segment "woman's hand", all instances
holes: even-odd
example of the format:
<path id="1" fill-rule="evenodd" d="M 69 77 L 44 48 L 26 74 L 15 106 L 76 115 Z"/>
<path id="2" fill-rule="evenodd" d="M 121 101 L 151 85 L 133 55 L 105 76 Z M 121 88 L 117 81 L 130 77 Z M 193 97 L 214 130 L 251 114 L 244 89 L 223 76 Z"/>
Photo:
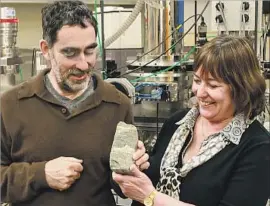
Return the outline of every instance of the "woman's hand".
<path id="1" fill-rule="evenodd" d="M 142 171 L 149 168 L 150 164 L 148 161 L 149 160 L 149 156 L 146 152 L 145 146 L 144 146 L 143 142 L 139 140 L 137 146 L 137 148 L 133 156 L 133 159 L 135 163 L 141 171 Z"/>
<path id="2" fill-rule="evenodd" d="M 129 175 L 123 175 L 113 172 L 113 180 L 117 183 L 118 183 L 124 195 L 129 198 L 140 202 L 143 203 L 143 200 L 155 189 L 151 181 L 145 174 L 140 171 L 136 165 L 132 165 L 131 168 L 131 174 Z"/>

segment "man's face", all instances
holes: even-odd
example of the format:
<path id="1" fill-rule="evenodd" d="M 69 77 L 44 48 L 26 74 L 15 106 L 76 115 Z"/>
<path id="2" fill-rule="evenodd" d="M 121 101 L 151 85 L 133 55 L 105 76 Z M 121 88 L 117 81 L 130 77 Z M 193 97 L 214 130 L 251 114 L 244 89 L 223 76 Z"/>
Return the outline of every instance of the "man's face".
<path id="1" fill-rule="evenodd" d="M 95 31 L 92 25 L 88 23 L 86 29 L 79 26 L 63 26 L 58 32 L 57 36 L 57 40 L 49 51 L 49 56 L 52 71 L 56 78 L 58 84 L 61 89 L 70 93 L 76 93 L 86 88 L 88 84 L 94 67 L 96 62 L 97 54 L 96 47 L 97 47 Z"/>

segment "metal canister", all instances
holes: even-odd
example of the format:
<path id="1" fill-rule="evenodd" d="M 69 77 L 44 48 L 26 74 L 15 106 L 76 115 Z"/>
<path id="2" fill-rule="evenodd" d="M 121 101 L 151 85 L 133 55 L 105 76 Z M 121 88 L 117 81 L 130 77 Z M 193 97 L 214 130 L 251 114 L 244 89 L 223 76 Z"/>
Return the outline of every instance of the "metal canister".
<path id="1" fill-rule="evenodd" d="M 1 85 L 1 91 L 11 87 L 15 85 L 16 81 L 15 74 L 18 73 L 19 65 L 20 64 L 22 63 L 22 59 L 19 57 L 18 50 L 16 47 L 17 40 L 18 26 L 18 20 L 16 17 L 16 13 L 14 8 L 10 7 L 1 7 L 0 10 L 0 63 Z"/>
<path id="2" fill-rule="evenodd" d="M 14 8 L 8 7 L 3 7 L 1 8 L 0 17 L 0 46 L 5 48 L 8 47 L 15 47 L 16 43 L 17 34 L 18 30 L 18 20 L 16 17 L 16 13 Z"/>

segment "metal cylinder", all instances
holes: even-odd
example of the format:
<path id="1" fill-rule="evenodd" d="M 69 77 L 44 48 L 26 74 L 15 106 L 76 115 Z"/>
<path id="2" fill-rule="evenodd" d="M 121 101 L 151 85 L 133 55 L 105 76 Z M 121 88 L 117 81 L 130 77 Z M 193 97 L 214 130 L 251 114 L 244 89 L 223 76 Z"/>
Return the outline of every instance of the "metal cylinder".
<path id="1" fill-rule="evenodd" d="M 158 8 L 153 7 L 153 5 L 146 3 L 145 6 L 145 44 L 144 51 L 147 52 L 158 45 L 159 41 L 159 16 L 160 12 Z M 150 55 L 158 55 L 159 53 L 159 48 L 157 48 L 150 53 Z M 160 3 L 156 0 L 151 0 L 154 2 L 158 4 Z"/>
<path id="2" fill-rule="evenodd" d="M 19 56 L 18 51 L 16 47 L 16 42 L 18 30 L 18 20 L 16 17 L 16 13 L 14 8 L 10 7 L 1 7 L 0 10 L 0 53 L 0 63 L 1 68 L 0 72 L 1 74 L 12 73 L 17 73 L 17 66 L 23 62 Z"/>
<path id="3" fill-rule="evenodd" d="M 16 17 L 16 13 L 14 8 L 8 7 L 1 7 L 0 10 L 0 63 L 1 85 L 1 91 L 4 91 L 10 88 L 16 84 L 16 81 L 15 74 L 18 73 L 19 64 L 23 63 L 22 62 L 21 58 L 19 56 L 18 51 L 16 47 L 16 42 L 18 30 L 18 20 Z"/>
<path id="4" fill-rule="evenodd" d="M 44 70 L 45 69 L 50 67 L 49 62 L 47 62 L 44 56 L 43 56 L 41 51 L 35 51 L 35 72 L 36 74 Z"/>
<path id="5" fill-rule="evenodd" d="M 3 7 L 1 8 L 0 19 L 0 46 L 3 47 L 13 47 L 16 45 L 16 41 L 18 29 L 18 20 L 16 17 L 16 13 L 14 8 L 7 7 Z"/>

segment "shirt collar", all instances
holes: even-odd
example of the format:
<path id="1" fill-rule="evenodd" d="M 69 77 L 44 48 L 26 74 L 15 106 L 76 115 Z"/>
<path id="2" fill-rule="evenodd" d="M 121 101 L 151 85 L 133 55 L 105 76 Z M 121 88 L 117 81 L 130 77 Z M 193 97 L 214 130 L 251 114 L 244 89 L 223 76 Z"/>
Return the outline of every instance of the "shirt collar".
<path id="1" fill-rule="evenodd" d="M 249 126 L 254 120 L 246 120 L 246 119 L 243 113 L 241 113 L 236 115 L 235 115 L 231 122 L 223 129 L 221 133 L 225 136 L 224 137 L 233 143 L 237 145 L 239 144 L 241 139 L 242 135 Z"/>
<path id="2" fill-rule="evenodd" d="M 45 69 L 35 76 L 21 84 L 17 95 L 18 99 L 30 98 L 31 97 L 35 95 L 40 96 L 38 97 L 44 98 L 49 93 L 45 86 L 44 81 L 45 75 L 51 70 L 49 69 Z M 100 74 L 94 74 L 95 77 L 97 82 L 97 86 L 93 95 L 92 99 L 93 99 L 91 104 L 98 104 L 102 101 L 115 103 L 120 104 L 123 102 L 123 95 L 121 95 L 119 91 L 111 84 L 104 81 L 103 80 L 99 75 Z"/>
<path id="3" fill-rule="evenodd" d="M 222 135 L 231 142 L 237 145 L 239 144 L 243 133 L 254 120 L 247 120 L 245 119 L 244 114 L 240 113 L 240 114 L 235 115 L 231 122 L 219 133 L 218 134 Z M 199 115 L 199 111 L 197 107 L 195 105 L 186 115 L 183 119 L 175 123 L 178 125 L 182 125 L 189 129 L 189 130 L 193 130 L 194 126 Z"/>
<path id="4" fill-rule="evenodd" d="M 183 125 L 187 128 L 191 130 L 193 129 L 197 118 L 199 115 L 199 111 L 197 107 L 193 107 L 193 108 L 189 110 L 189 111 L 182 120 L 181 120 L 175 123 L 178 125 Z"/>

